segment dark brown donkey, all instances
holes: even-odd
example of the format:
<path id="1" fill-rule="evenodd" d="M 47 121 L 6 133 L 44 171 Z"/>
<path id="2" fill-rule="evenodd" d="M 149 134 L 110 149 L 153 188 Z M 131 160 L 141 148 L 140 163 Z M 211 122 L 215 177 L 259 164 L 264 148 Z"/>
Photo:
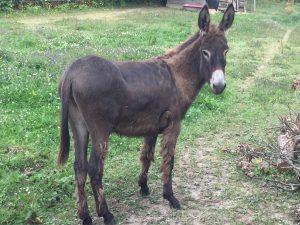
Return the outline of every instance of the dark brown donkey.
<path id="1" fill-rule="evenodd" d="M 109 210 L 104 195 L 102 181 L 104 161 L 108 148 L 108 141 L 110 134 L 114 132 L 122 135 L 144 137 L 144 145 L 141 151 L 141 158 L 142 168 L 138 183 L 142 195 L 149 195 L 149 189 L 147 183 L 147 173 L 154 156 L 154 150 L 158 134 L 162 134 L 161 149 L 162 160 L 161 169 L 163 180 L 163 197 L 168 200 L 171 207 L 179 209 L 180 205 L 172 190 L 172 171 L 174 164 L 175 146 L 180 130 L 181 120 L 203 85 L 207 82 L 215 94 L 221 94 L 226 86 L 224 78 L 224 73 L 228 48 L 224 32 L 231 27 L 234 19 L 234 5 L 229 5 L 219 25 L 211 25 L 209 12 L 206 5 L 200 12 L 198 22 L 200 30 L 186 41 L 163 56 L 145 61 L 135 62 L 112 62 L 96 56 L 89 56 L 79 59 L 72 63 L 61 78 L 59 89 L 62 105 L 61 138 L 58 162 L 63 165 L 68 159 L 70 138 L 69 136 L 68 123 L 70 124 L 74 138 L 75 154 L 74 168 L 78 195 L 78 215 L 83 221 L 84 225 L 92 224 L 92 220 L 89 214 L 85 189 L 86 175 L 89 174 L 96 205 L 97 214 L 104 219 L 104 224 L 115 224 L 114 216 Z M 89 162 L 87 158 L 87 150 L 90 134 L 92 147 Z"/>

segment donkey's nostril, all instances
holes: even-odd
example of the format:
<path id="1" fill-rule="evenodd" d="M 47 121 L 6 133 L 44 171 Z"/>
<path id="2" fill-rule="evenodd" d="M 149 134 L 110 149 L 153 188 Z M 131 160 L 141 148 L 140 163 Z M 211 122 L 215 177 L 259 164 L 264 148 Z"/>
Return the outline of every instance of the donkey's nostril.
<path id="1" fill-rule="evenodd" d="M 226 83 L 216 83 L 218 84 L 213 83 L 211 86 L 213 90 L 214 93 L 217 94 L 221 94 L 224 90 L 226 87 Z"/>

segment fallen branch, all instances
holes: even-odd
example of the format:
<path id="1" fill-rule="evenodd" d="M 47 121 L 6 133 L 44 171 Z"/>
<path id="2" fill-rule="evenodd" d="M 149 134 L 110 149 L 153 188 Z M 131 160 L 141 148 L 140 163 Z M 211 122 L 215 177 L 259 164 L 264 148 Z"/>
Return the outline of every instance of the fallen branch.
<path id="1" fill-rule="evenodd" d="M 268 186 L 287 191 L 293 191 L 300 190 L 300 160 L 297 160 L 297 155 L 300 155 L 300 150 L 297 145 L 300 141 L 300 112 L 294 121 L 291 115 L 280 118 L 281 125 L 279 129 L 280 133 L 277 137 L 277 144 L 272 144 L 273 141 L 266 142 L 268 141 L 259 142 L 262 146 L 255 148 L 251 147 L 247 144 L 243 144 L 239 145 L 235 152 L 240 156 L 237 161 L 237 165 L 250 179 L 258 179 L 264 181 Z M 294 181 L 288 182 L 292 178 L 289 176 L 284 176 L 282 172 L 293 172 L 295 178 Z M 266 178 L 263 174 L 267 175 L 268 177 L 272 176 L 272 179 Z"/>

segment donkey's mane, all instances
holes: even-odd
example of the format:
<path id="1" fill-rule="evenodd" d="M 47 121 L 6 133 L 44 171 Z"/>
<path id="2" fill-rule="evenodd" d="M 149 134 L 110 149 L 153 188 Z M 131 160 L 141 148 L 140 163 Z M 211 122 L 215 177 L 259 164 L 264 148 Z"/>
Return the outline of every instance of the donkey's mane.
<path id="1" fill-rule="evenodd" d="M 190 45 L 196 41 L 196 40 L 200 38 L 200 33 L 199 31 L 197 32 L 185 41 L 179 45 L 169 50 L 167 50 L 167 52 L 161 57 L 164 58 L 169 58 L 175 55 L 176 55 L 184 50 Z"/>
<path id="2" fill-rule="evenodd" d="M 167 59 L 179 54 L 180 53 L 181 53 L 194 43 L 197 41 L 200 41 L 202 37 L 202 32 L 200 31 L 198 31 L 185 41 L 177 46 L 169 50 L 167 50 L 165 54 L 159 58 Z M 209 30 L 206 35 L 211 36 L 213 36 L 224 35 L 224 31 L 223 33 L 216 24 L 211 24 L 209 28 Z"/>

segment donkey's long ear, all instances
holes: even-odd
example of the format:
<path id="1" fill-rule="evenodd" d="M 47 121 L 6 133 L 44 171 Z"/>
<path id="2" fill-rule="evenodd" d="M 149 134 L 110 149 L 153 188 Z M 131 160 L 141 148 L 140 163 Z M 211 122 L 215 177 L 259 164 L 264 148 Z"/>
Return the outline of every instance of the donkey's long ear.
<path id="1" fill-rule="evenodd" d="M 233 4 L 231 4 L 233 3 L 229 4 L 225 12 L 224 13 L 222 20 L 219 25 L 219 28 L 224 31 L 228 30 L 231 26 L 233 22 L 235 13 L 235 10 Z"/>
<path id="2" fill-rule="evenodd" d="M 208 31 L 210 23 L 210 17 L 208 7 L 206 4 L 201 10 L 199 14 L 198 20 L 198 24 L 200 31 L 202 31 L 206 33 Z"/>

